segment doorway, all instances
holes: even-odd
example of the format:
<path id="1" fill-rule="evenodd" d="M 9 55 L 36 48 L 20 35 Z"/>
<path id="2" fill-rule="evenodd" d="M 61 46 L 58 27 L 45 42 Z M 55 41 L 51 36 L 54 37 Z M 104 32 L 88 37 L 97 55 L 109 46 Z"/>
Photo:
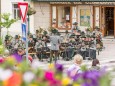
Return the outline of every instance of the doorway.
<path id="1" fill-rule="evenodd" d="M 107 36 L 114 36 L 114 7 L 105 7 L 105 25 L 106 29 L 105 34 Z"/>

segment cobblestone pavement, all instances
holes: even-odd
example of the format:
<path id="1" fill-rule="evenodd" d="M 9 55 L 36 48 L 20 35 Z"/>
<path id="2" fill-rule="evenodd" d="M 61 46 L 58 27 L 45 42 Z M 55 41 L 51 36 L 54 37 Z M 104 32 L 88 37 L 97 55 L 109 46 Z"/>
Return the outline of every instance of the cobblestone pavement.
<path id="1" fill-rule="evenodd" d="M 100 62 L 100 66 L 103 67 L 105 67 L 106 66 L 108 71 L 110 71 L 114 69 L 115 65 L 115 39 L 110 39 L 104 38 L 103 41 L 105 49 L 102 50 L 99 54 L 98 56 L 97 54 L 97 58 L 98 58 Z M 73 62 L 74 61 L 67 61 L 59 60 L 58 62 L 62 63 L 64 66 L 65 72 L 66 70 Z M 47 69 L 48 68 L 48 64 L 45 60 L 44 62 L 40 62 L 40 67 L 43 69 Z M 83 64 L 88 65 L 86 66 L 91 67 L 91 61 L 89 60 L 84 60 Z M 110 86 L 115 86 L 115 77 L 112 82 L 112 85 Z M 110 73 L 114 76 L 115 76 L 115 72 Z"/>

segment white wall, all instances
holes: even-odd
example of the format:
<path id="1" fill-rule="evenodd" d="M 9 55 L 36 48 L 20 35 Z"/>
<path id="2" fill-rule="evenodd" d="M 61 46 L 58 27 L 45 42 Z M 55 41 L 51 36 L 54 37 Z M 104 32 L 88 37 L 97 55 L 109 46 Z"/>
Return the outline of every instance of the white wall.
<path id="1" fill-rule="evenodd" d="M 11 4 L 21 2 L 25 1 L 23 0 L 1 0 L 1 4 L 2 2 L 1 7 L 1 11 L 2 15 L 4 13 L 10 13 L 11 14 L 11 18 L 13 18 L 13 10 L 12 9 L 13 5 Z M 18 34 L 22 35 L 22 31 L 21 26 L 22 20 L 18 20 L 18 21 L 11 25 L 11 27 L 9 29 L 9 34 L 13 36 L 16 36 L 14 35 Z M 33 29 L 34 25 L 34 20 L 33 16 L 30 16 L 30 32 L 32 32 L 33 34 L 34 30 L 33 31 L 34 27 Z M 6 35 L 6 29 L 4 28 L 2 28 L 2 35 Z M 31 4 L 32 8 L 34 6 L 32 2 Z"/>
<path id="2" fill-rule="evenodd" d="M 95 10 L 95 26 L 98 26 L 99 28 L 99 7 L 96 7 Z"/>
<path id="3" fill-rule="evenodd" d="M 90 26 L 93 27 L 93 21 L 92 23 L 93 19 L 92 21 L 93 17 L 92 15 L 93 11 L 93 6 L 85 5 L 78 5 L 78 17 L 77 15 L 78 19 L 79 20 L 77 20 L 79 28 L 84 31 L 87 27 L 85 26 L 80 26 L 80 9 L 89 9 L 90 11 Z"/>
<path id="4" fill-rule="evenodd" d="M 34 15 L 36 14 L 30 16 L 30 33 L 35 33 L 34 28 Z M 34 6 L 34 2 L 32 2 L 30 3 L 32 8 L 35 9 Z"/>
<path id="5" fill-rule="evenodd" d="M 36 14 L 34 16 L 34 28 L 35 30 L 39 28 L 40 27 L 45 28 L 43 29 L 48 29 L 46 28 L 50 27 L 51 21 L 50 14 L 51 16 L 50 9 L 50 4 L 46 2 L 47 3 L 43 2 L 45 3 L 41 2 L 42 3 L 38 2 L 36 3 L 35 1 L 34 5 L 36 12 Z"/>
<path id="6" fill-rule="evenodd" d="M 2 15 L 4 13 L 10 13 L 11 14 L 11 18 L 13 18 L 12 4 L 13 3 L 17 3 L 17 0 L 7 0 L 1 0 L 1 11 Z M 15 36 L 13 35 L 20 34 L 21 34 L 21 20 L 17 21 L 16 23 L 12 24 L 10 28 L 9 27 L 9 31 L 10 35 Z M 6 29 L 4 28 L 2 28 L 2 35 L 5 35 L 6 33 Z M 20 1 L 24 1 L 22 0 L 18 0 L 18 1 L 22 2 Z"/>

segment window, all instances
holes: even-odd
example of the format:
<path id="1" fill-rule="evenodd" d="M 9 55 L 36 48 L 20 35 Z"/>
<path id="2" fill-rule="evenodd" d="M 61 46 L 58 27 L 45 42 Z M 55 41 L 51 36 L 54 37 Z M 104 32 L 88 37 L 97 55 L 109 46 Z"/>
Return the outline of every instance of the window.
<path id="1" fill-rule="evenodd" d="M 62 28 L 62 30 L 65 29 L 63 30 L 67 29 L 66 30 L 71 28 L 72 19 L 71 10 L 71 6 L 52 6 L 52 26 L 55 27 L 56 27 L 61 30 Z"/>
<path id="2" fill-rule="evenodd" d="M 13 18 L 16 19 L 21 19 L 20 12 L 18 6 L 18 4 L 13 4 Z"/>
<path id="3" fill-rule="evenodd" d="M 56 6 L 52 6 L 52 27 L 56 28 Z"/>
<path id="4" fill-rule="evenodd" d="M 70 28 L 70 7 L 59 6 L 58 9 L 58 27 L 61 28 Z"/>

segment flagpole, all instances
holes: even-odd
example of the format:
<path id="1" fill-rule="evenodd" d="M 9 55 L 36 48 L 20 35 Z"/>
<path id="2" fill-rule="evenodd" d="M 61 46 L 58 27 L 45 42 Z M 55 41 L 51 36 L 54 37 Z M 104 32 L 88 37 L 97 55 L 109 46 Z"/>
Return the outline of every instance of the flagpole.
<path id="1" fill-rule="evenodd" d="M 28 54 L 28 23 L 27 25 L 28 21 L 26 19 L 26 26 L 27 24 L 26 29 L 26 59 L 27 63 L 29 63 Z M 27 18 L 27 17 L 26 16 L 26 18 Z"/>
<path id="2" fill-rule="evenodd" d="M 28 3 L 24 2 L 19 2 L 18 5 L 22 19 L 22 22 L 25 23 L 26 29 L 25 27 L 26 31 L 26 42 L 25 40 L 26 44 L 26 59 L 27 63 L 29 63 L 28 54 L 28 26 L 27 22 L 28 24 L 27 15 L 28 7 Z"/>

